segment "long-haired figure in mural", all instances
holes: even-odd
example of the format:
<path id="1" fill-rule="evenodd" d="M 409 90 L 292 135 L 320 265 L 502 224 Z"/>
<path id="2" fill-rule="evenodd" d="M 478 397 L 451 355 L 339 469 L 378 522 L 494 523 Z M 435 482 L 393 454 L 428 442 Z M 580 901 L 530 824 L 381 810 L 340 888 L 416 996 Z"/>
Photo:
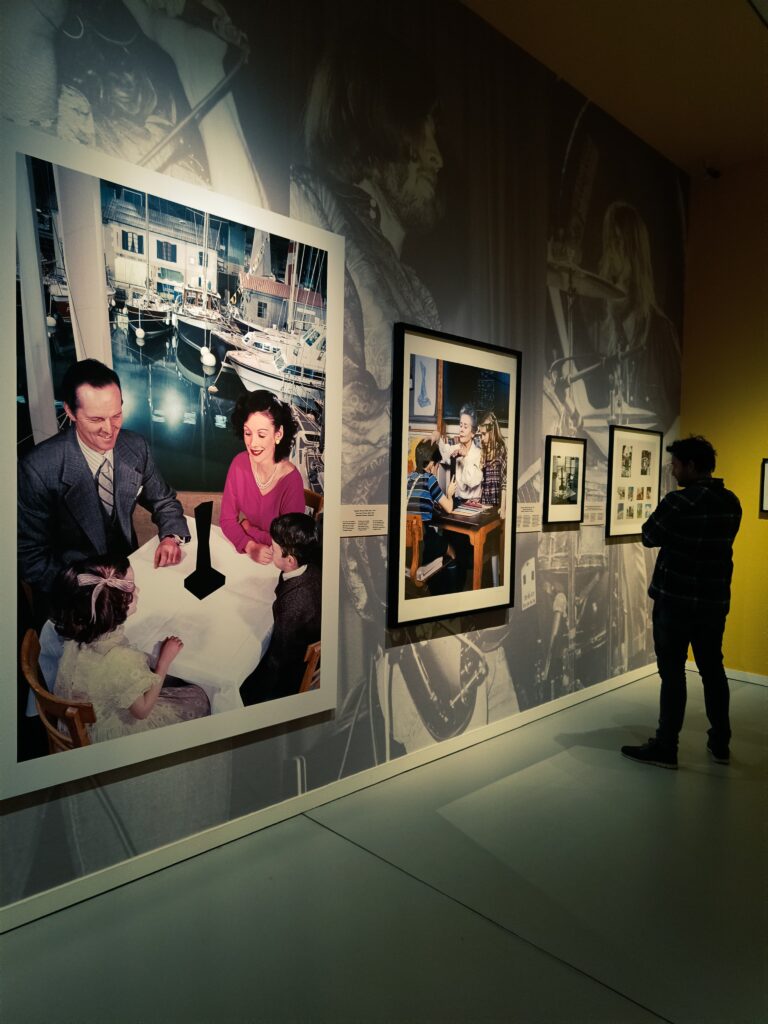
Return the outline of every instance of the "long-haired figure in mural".
<path id="1" fill-rule="evenodd" d="M 603 217 L 601 258 L 597 274 L 623 292 L 619 297 L 606 299 L 603 318 L 597 324 L 596 353 L 608 361 L 612 393 L 611 409 L 619 422 L 635 408 L 655 413 L 655 428 L 667 431 L 677 415 L 680 390 L 680 349 L 674 325 L 657 305 L 648 229 L 637 209 L 625 201 L 614 201 L 607 208 Z"/>
<path id="2" fill-rule="evenodd" d="M 604 507 L 609 423 L 668 430 L 674 429 L 679 407 L 680 379 L 679 329 L 658 298 L 678 303 L 682 269 L 681 207 L 678 175 L 568 87 L 563 87 L 563 158 L 553 183 L 548 268 L 551 309 L 549 337 L 553 360 L 543 386 L 546 398 L 542 432 L 588 437 L 588 484 L 594 501 Z M 554 594 L 562 593 L 560 619 L 566 623 L 562 656 L 542 664 L 541 693 L 564 692 L 651 662 L 653 650 L 644 596 L 650 577 L 651 561 L 639 545 L 604 545 L 602 525 L 588 525 L 589 519 L 577 534 L 542 533 L 539 546 L 540 581 L 549 583 Z M 651 174 L 660 182 L 657 206 L 634 201 L 645 194 Z M 558 612 L 551 610 L 548 616 L 554 632 Z"/>

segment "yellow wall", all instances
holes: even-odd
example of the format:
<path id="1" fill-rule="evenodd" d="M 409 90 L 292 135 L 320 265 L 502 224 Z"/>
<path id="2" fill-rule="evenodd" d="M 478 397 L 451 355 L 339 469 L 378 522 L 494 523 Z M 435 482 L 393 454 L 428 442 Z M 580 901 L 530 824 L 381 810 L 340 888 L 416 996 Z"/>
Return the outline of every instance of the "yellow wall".
<path id="1" fill-rule="evenodd" d="M 726 169 L 719 180 L 694 183 L 691 196 L 683 353 L 681 434 L 704 434 L 718 450 L 717 474 L 739 496 L 743 509 L 742 525 L 734 547 L 734 574 L 731 610 L 726 629 L 724 652 L 726 667 L 768 676 L 768 518 L 757 513 L 761 459 L 768 457 L 768 197 L 768 159 Z"/>

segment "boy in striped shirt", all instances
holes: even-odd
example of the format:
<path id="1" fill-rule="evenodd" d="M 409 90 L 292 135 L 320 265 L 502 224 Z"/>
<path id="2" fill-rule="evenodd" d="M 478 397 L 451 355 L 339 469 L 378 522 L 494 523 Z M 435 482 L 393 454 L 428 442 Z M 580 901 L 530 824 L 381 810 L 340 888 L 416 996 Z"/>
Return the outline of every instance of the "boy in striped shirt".
<path id="1" fill-rule="evenodd" d="M 436 507 L 448 513 L 453 512 L 453 498 L 456 488 L 456 479 L 450 481 L 447 490 L 447 494 L 443 492 L 434 474 L 440 461 L 439 447 L 429 439 L 425 439 L 417 444 L 415 451 L 415 460 L 416 470 L 407 476 L 407 513 L 419 515 L 423 522 L 424 545 L 422 555 L 422 564 L 427 565 L 435 559 L 447 553 L 453 559 L 454 553 L 445 537 L 441 535 L 431 521 Z"/>

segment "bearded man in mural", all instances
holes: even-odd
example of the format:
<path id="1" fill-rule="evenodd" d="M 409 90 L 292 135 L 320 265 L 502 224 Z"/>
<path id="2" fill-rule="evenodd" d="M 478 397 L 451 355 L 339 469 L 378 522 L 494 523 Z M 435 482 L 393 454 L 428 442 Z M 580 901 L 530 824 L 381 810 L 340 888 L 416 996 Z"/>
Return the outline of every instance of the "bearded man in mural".
<path id="1" fill-rule="evenodd" d="M 292 168 L 290 215 L 344 236 L 346 247 L 343 402 L 342 501 L 346 503 L 387 503 L 389 492 L 393 323 L 400 320 L 436 329 L 441 326 L 434 298 L 414 270 L 401 260 L 407 237 L 431 230 L 444 214 L 438 186 L 443 160 L 437 137 L 437 90 L 425 60 L 408 54 L 401 39 L 369 35 L 365 47 L 335 47 L 322 57 L 310 86 L 305 123 L 305 165 Z M 391 655 L 405 682 L 402 702 L 396 701 L 392 733 L 409 749 L 463 730 L 477 714 L 487 722 L 488 704 L 476 700 L 476 692 L 489 676 L 488 647 L 447 636 L 441 647 L 446 657 L 435 658 L 429 648 L 435 641 L 406 646 Z M 386 547 L 384 538 L 347 539 L 343 563 L 350 600 L 367 625 L 370 637 L 356 639 L 352 659 L 366 649 L 381 649 L 386 597 Z M 442 670 L 465 681 L 467 697 L 450 721 L 428 720 L 428 704 L 416 693 L 406 697 L 405 688 L 424 676 L 423 666 L 409 661 L 430 658 L 432 683 Z M 365 665 L 347 665 L 346 679 L 367 675 Z M 424 630 L 413 630 L 408 640 L 426 639 Z M 507 676 L 506 694 L 518 710 Z M 379 676 L 386 671 L 385 658 L 376 666 Z M 441 630 L 431 625 L 425 633 L 432 637 Z"/>
<path id="2" fill-rule="evenodd" d="M 346 237 L 343 407 L 344 415 L 342 466 L 343 502 L 383 503 L 388 500 L 391 419 L 392 329 L 395 321 L 404 320 L 432 328 L 441 326 L 435 303 L 424 283 L 400 259 L 407 234 L 430 229 L 441 213 L 437 189 L 442 160 L 435 127 L 436 92 L 429 74 L 413 59 L 392 68 L 392 53 L 402 51 L 402 43 L 380 38 L 368 50 L 334 48 L 322 58 L 310 87 L 305 124 L 306 166 L 293 168 L 291 188 L 291 214 Z M 371 544 L 361 543 L 356 565 L 363 578 L 351 582 L 350 593 L 362 598 L 361 615 L 382 622 L 386 586 L 384 551 L 379 540 Z"/>
<path id="3" fill-rule="evenodd" d="M 400 260 L 406 235 L 431 228 L 442 213 L 438 193 L 438 179 L 443 162 L 436 136 L 435 111 L 437 101 L 434 85 L 423 64 L 406 60 L 393 69 L 391 53 L 402 52 L 402 43 L 379 39 L 372 50 L 353 47 L 328 52 L 319 65 L 310 88 L 305 124 L 306 166 L 292 169 L 291 214 L 346 237 L 344 390 L 345 442 L 343 461 L 348 500 L 386 500 L 389 454 L 392 326 L 399 319 L 431 328 L 440 328 L 435 301 L 416 273 Z M 374 479 L 379 484 L 376 495 L 367 492 Z"/>

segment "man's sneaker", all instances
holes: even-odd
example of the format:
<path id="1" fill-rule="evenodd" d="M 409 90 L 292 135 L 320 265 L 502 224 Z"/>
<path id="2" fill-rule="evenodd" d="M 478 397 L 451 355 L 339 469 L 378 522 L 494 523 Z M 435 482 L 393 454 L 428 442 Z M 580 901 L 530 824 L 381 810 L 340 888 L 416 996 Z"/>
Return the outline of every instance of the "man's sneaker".
<path id="1" fill-rule="evenodd" d="M 707 748 L 712 758 L 716 763 L 726 765 L 730 764 L 730 752 L 728 746 L 723 746 L 717 744 L 713 745 L 711 740 L 707 740 Z"/>
<path id="2" fill-rule="evenodd" d="M 655 738 L 650 738 L 647 743 L 639 746 L 622 746 L 621 751 L 622 755 L 638 762 L 670 769 L 678 769 L 677 753 L 659 744 Z"/>

